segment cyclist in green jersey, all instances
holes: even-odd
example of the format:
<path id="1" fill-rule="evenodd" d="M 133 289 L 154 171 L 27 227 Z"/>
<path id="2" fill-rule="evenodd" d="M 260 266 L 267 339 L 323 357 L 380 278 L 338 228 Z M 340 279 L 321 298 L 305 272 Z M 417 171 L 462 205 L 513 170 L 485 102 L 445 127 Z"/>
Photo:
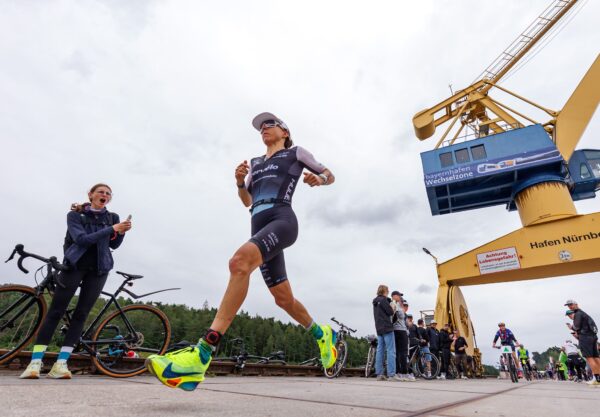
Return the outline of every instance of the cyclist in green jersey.
<path id="1" fill-rule="evenodd" d="M 532 372 L 532 368 L 530 362 L 529 353 L 525 346 L 521 344 L 519 348 L 518 347 L 517 352 L 519 359 L 520 363 L 524 366 L 526 366 L 530 373 Z"/>

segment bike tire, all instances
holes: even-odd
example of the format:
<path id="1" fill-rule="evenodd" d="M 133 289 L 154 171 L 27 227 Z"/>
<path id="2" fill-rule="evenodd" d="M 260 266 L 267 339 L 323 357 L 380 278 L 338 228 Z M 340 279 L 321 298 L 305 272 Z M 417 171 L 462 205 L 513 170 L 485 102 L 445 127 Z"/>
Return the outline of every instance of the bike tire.
<path id="1" fill-rule="evenodd" d="M 324 369 L 324 375 L 330 379 L 335 378 L 339 376 L 345 366 L 347 359 L 348 351 L 347 344 L 345 340 L 338 340 L 336 343 L 337 357 L 335 362 L 333 366 L 328 369 Z"/>
<path id="2" fill-rule="evenodd" d="M 427 369 L 425 355 L 421 354 L 413 364 L 412 369 L 415 376 L 420 376 L 427 380 L 431 380 L 435 379 L 438 375 L 440 370 L 439 361 L 437 357 L 433 354 L 431 354 L 431 374 L 428 376 L 426 369 Z"/>
<path id="3" fill-rule="evenodd" d="M 0 364 L 7 362 L 15 356 L 24 348 L 28 345 L 37 333 L 47 312 L 47 307 L 46 302 L 43 296 L 37 296 L 35 289 L 28 286 L 11 284 L 0 286 L 0 350 Z"/>
<path id="4" fill-rule="evenodd" d="M 141 305 L 130 305 L 113 312 L 102 321 L 91 339 L 95 347 L 96 355 L 92 356 L 92 360 L 97 369 L 109 376 L 119 378 L 131 377 L 146 372 L 145 362 L 137 359 L 144 359 L 153 354 L 161 355 L 167 350 L 171 335 L 171 328 L 167 316 L 155 306 Z M 125 317 L 136 331 L 135 336 L 138 340 L 133 343 L 125 342 L 133 337 L 125 322 Z M 139 357 L 133 359 L 125 356 L 132 351 Z M 115 326 L 119 334 L 115 335 Z M 121 334 L 124 329 L 128 334 Z M 107 341 L 102 344 L 98 341 Z"/>
<path id="5" fill-rule="evenodd" d="M 515 366 L 514 359 L 511 357 L 513 356 L 509 354 L 509 362 L 508 360 L 509 366 L 509 372 L 511 376 L 511 379 L 513 383 L 518 383 L 518 377 L 516 365 Z"/>
<path id="6" fill-rule="evenodd" d="M 374 346 L 370 346 L 368 352 L 367 358 L 367 362 L 365 366 L 365 377 L 369 377 L 374 374 L 374 365 L 375 361 L 376 349 Z"/>

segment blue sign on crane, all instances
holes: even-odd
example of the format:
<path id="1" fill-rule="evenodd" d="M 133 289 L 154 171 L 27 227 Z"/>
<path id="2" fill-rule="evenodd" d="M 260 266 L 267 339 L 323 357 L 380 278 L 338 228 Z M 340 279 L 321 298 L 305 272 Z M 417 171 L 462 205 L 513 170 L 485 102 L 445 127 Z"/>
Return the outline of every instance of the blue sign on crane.
<path id="1" fill-rule="evenodd" d="M 544 128 L 540 124 L 512 130 L 436 149 L 421 154 L 424 173 L 424 180 L 431 209 L 433 215 L 449 213 L 503 204 L 510 210 L 515 210 L 514 198 L 517 193 L 527 187 L 539 182 L 555 181 L 566 182 L 567 171 L 562 156 Z"/>

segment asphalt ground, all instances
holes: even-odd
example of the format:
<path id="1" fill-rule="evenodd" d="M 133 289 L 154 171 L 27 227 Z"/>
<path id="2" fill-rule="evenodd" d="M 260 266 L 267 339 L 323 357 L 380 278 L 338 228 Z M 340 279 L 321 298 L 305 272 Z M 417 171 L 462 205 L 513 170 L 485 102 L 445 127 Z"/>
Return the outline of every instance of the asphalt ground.
<path id="1" fill-rule="evenodd" d="M 395 382 L 353 377 L 330 380 L 320 377 L 238 377 L 234 376 L 209 378 L 193 392 L 166 388 L 149 375 L 127 379 L 117 379 L 101 376 L 77 375 L 71 380 L 55 380 L 44 378 L 37 380 L 19 380 L 17 372 L 3 372 L 0 376 L 0 413 L 1 417 L 40 416 L 49 417 L 92 416 L 164 417 L 173 416 L 281 416 L 290 417 L 327 416 L 331 417 L 344 416 L 412 417 L 421 416 L 502 416 L 511 417 L 524 416 L 563 417 L 568 415 L 589 416 L 600 416 L 600 388 L 588 387 L 581 383 L 550 381 L 512 383 L 506 380 L 489 379 L 477 380 Z"/>

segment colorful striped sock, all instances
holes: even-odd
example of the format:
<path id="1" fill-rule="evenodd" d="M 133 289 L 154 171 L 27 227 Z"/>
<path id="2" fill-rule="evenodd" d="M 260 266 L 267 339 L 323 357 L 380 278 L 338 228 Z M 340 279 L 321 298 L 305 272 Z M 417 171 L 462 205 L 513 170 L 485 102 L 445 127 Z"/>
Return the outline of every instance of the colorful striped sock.
<path id="1" fill-rule="evenodd" d="M 57 361 L 62 361 L 66 362 L 69 358 L 73 350 L 73 347 L 71 346 L 63 346 L 60 351 L 58 357 Z"/>
<path id="2" fill-rule="evenodd" d="M 47 349 L 47 345 L 34 345 L 32 353 L 32 361 L 40 361 L 43 359 L 46 349 Z"/>

